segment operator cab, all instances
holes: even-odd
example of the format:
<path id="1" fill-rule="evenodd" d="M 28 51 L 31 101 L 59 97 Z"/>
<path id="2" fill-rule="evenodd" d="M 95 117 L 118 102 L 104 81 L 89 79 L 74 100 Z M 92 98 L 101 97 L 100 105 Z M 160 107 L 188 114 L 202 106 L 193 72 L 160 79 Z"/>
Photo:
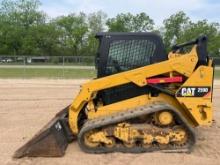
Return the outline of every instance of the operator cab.
<path id="1" fill-rule="evenodd" d="M 151 64 L 156 63 L 167 60 L 167 56 L 164 45 L 160 36 L 155 33 L 146 32 L 136 33 L 105 33 L 97 33 L 96 37 L 99 41 L 99 46 L 97 55 L 96 60 L 96 67 L 98 71 L 98 78 L 106 76 L 125 71 L 144 66 Z"/>
<path id="2" fill-rule="evenodd" d="M 167 60 L 168 58 L 165 49 L 164 45 L 160 36 L 155 33 L 132 33 L 99 33 L 95 36 L 99 41 L 99 46 L 96 59 L 97 78 L 103 77 L 122 72 L 145 66 Z M 102 98 L 103 104 L 106 105 L 116 102 L 148 93 L 149 91 L 158 93 L 153 89 L 151 89 L 147 86 L 142 88 L 132 83 L 122 85 L 112 88 L 103 90 L 98 92 L 98 98 Z"/>

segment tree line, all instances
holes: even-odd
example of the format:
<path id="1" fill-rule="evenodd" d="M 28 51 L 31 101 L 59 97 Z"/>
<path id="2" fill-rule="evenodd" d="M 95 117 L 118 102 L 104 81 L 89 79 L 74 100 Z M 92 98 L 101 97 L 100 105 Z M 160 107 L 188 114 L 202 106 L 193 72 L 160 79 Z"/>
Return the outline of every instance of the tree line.
<path id="1" fill-rule="evenodd" d="M 152 31 L 161 35 L 164 41 L 165 46 L 167 50 L 170 50 L 171 46 L 176 43 L 180 43 L 191 40 L 203 34 L 209 36 L 209 42 L 208 49 L 212 56 L 218 56 L 220 49 L 220 27 L 218 22 L 209 22 L 206 20 L 192 21 L 183 11 L 179 11 L 163 21 L 163 23 L 160 27 L 156 26 L 154 20 L 151 18 L 144 12 L 138 14 L 124 13 L 120 13 L 113 18 L 109 18 L 106 13 L 102 11 L 86 14 L 82 12 L 78 13 L 71 13 L 66 16 L 60 16 L 55 18 L 51 18 L 44 12 L 39 9 L 42 3 L 38 0 L 3 0 L 0 4 L 0 55 L 43 55 L 88 56 L 93 56 L 96 54 L 96 50 L 98 43 L 94 37 L 97 32 L 105 31 L 114 32 L 145 32 Z"/>

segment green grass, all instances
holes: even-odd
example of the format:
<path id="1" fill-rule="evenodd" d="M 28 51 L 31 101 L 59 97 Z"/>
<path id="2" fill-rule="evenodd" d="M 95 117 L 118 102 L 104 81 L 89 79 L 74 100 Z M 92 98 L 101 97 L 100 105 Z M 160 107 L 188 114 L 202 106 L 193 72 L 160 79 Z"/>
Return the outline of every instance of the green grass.
<path id="1" fill-rule="evenodd" d="M 220 70 L 215 70 L 215 79 L 220 79 Z"/>
<path id="2" fill-rule="evenodd" d="M 25 68 L 27 69 L 19 68 L 0 68 L 0 78 L 56 78 L 71 79 L 88 78 L 92 78 L 96 77 L 96 71 L 92 69 L 74 69 L 48 68 Z M 220 79 L 220 70 L 216 70 L 215 73 L 215 79 Z"/>
<path id="3" fill-rule="evenodd" d="M 96 71 L 92 69 L 67 69 L 41 68 L 25 68 L 27 69 L 19 68 L 0 68 L 0 78 L 60 78 L 69 79 L 90 78 L 94 78 L 96 75 Z"/>

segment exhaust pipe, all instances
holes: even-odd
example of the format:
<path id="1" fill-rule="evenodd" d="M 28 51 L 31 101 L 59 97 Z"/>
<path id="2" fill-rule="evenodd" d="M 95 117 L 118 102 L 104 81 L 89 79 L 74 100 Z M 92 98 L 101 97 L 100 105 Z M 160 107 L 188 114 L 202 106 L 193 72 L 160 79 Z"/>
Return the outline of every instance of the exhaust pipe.
<path id="1" fill-rule="evenodd" d="M 14 153 L 13 158 L 21 158 L 26 156 L 31 157 L 60 157 L 64 155 L 67 147 L 68 143 L 72 142 L 75 137 L 73 135 L 69 127 L 68 122 L 68 112 L 69 106 L 68 106 L 62 110 L 58 113 L 56 115 L 50 122 L 46 125 L 29 141 L 21 147 Z"/>

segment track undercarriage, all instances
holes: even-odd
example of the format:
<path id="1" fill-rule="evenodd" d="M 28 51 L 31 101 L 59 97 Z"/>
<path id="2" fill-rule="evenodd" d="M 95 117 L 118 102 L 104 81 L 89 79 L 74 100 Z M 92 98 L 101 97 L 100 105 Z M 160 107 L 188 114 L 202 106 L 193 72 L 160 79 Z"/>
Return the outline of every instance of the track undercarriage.
<path id="1" fill-rule="evenodd" d="M 180 116 L 178 112 L 171 106 L 167 104 L 163 103 L 153 103 L 155 104 L 140 107 L 111 115 L 111 116 L 94 119 L 86 122 L 83 126 L 78 136 L 79 144 L 82 149 L 86 152 L 93 153 L 102 153 L 118 151 L 121 152 L 131 152 L 135 153 L 142 152 L 147 152 L 160 150 L 170 152 L 189 152 L 191 148 L 195 142 L 195 137 L 193 131 L 184 121 Z"/>

